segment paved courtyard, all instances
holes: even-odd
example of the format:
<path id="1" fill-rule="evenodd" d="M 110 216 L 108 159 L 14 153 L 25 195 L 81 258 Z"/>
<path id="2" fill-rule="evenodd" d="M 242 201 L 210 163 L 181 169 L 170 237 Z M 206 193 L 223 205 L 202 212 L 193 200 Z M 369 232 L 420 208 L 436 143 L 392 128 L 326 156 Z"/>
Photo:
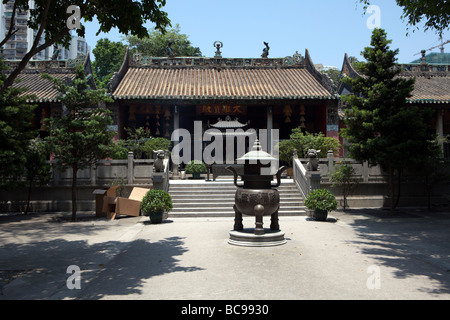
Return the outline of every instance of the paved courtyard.
<path id="1" fill-rule="evenodd" d="M 399 211 L 390 217 L 382 210 L 353 210 L 349 213 L 332 212 L 327 222 L 313 221 L 306 217 L 280 217 L 280 227 L 285 233 L 288 242 L 282 246 L 255 248 L 234 246 L 227 243 L 234 218 L 171 218 L 158 226 L 150 224 L 147 217 L 123 217 L 113 221 L 92 218 L 94 214 L 80 214 L 81 222 L 69 223 L 69 214 L 33 214 L 26 216 L 0 216 L 0 299 L 128 299 L 221 300 L 248 299 L 252 300 L 343 299 L 450 299 L 450 212 L 426 212 L 417 210 Z M 70 265 L 80 270 L 80 282 L 76 281 L 74 274 L 66 272 Z M 245 216 L 244 227 L 253 227 L 253 219 Z M 269 219 L 265 216 L 265 227 L 269 226 Z"/>

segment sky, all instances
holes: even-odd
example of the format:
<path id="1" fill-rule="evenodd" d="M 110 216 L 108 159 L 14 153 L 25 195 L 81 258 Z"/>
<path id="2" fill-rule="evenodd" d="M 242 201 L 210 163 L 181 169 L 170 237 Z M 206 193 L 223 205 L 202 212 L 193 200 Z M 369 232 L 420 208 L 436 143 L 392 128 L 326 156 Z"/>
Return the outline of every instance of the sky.
<path id="1" fill-rule="evenodd" d="M 372 31 L 369 27 L 379 22 L 379 26 L 386 30 L 388 39 L 392 40 L 391 49 L 399 49 L 398 63 L 407 63 L 420 58 L 420 51 L 440 44 L 438 36 L 433 29 L 426 32 L 422 26 L 413 32 L 411 26 L 407 37 L 408 29 L 407 22 L 401 19 L 402 10 L 394 0 L 372 0 L 371 4 L 376 5 L 379 10 L 366 13 L 360 0 L 226 0 L 168 0 L 162 10 L 168 13 L 172 26 L 179 24 L 181 33 L 186 34 L 194 47 L 199 47 L 204 56 L 213 57 L 215 52 L 214 41 L 223 42 L 222 56 L 228 58 L 257 58 L 261 56 L 264 46 L 263 42 L 268 42 L 270 47 L 269 58 L 275 58 L 291 56 L 297 52 L 304 56 L 307 48 L 314 63 L 326 66 L 334 66 L 341 69 L 345 53 L 364 61 L 360 53 L 370 42 Z M 87 41 L 92 51 L 100 38 L 107 38 L 113 41 L 123 41 L 123 36 L 115 29 L 106 34 L 102 33 L 97 36 L 98 23 L 94 21 L 85 23 Z M 450 31 L 443 35 L 443 41 L 450 39 Z M 145 25 L 151 28 L 155 25 L 149 22 Z M 447 43 L 446 52 L 450 52 L 450 44 Z M 440 52 L 438 48 L 426 52 Z M 91 54 L 91 60 L 96 59 Z"/>

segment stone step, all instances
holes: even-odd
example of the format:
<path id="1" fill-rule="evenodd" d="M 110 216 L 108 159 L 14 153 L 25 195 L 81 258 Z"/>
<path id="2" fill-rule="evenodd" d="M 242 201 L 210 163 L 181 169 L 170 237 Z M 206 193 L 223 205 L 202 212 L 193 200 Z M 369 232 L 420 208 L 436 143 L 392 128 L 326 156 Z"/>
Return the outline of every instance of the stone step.
<path id="1" fill-rule="evenodd" d="M 197 181 L 193 182 L 189 181 L 177 181 L 170 184 L 169 193 L 171 194 L 174 206 L 169 215 L 175 217 L 234 217 L 234 209 L 233 209 L 236 187 L 231 180 L 225 182 Z M 279 216 L 299 216 L 306 215 L 304 201 L 295 185 L 291 182 L 282 180 L 282 184 L 277 188 L 280 194 L 280 203 Z"/>
<path id="2" fill-rule="evenodd" d="M 199 206 L 212 207 L 229 206 L 233 207 L 234 203 L 234 199 L 228 199 L 225 201 L 220 201 L 215 199 L 211 199 L 203 201 L 199 201 L 198 199 L 176 199 L 172 198 L 173 205 L 178 207 L 179 206 L 192 207 Z M 299 199 L 280 199 L 280 205 L 287 206 L 304 206 L 305 202 Z"/>
<path id="3" fill-rule="evenodd" d="M 184 217 L 188 218 L 197 217 L 230 217 L 230 218 L 234 217 L 234 211 L 217 211 L 219 210 L 211 211 L 196 212 L 188 211 L 175 211 L 171 210 L 168 216 L 171 217 L 180 218 Z M 278 213 L 279 216 L 306 216 L 306 213 L 305 209 L 300 209 L 296 210 L 283 211 L 281 209 Z M 265 219 L 269 219 L 271 217 L 266 215 Z"/>

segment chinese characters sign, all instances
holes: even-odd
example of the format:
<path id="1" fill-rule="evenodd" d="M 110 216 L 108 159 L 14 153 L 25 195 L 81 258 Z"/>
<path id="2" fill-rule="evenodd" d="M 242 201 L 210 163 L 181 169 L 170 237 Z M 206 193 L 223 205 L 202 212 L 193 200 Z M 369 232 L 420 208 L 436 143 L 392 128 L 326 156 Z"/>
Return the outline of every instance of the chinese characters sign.
<path id="1" fill-rule="evenodd" d="M 200 115 L 245 115 L 247 111 L 247 107 L 245 106 L 240 106 L 220 105 L 201 105 L 197 106 L 197 114 Z"/>

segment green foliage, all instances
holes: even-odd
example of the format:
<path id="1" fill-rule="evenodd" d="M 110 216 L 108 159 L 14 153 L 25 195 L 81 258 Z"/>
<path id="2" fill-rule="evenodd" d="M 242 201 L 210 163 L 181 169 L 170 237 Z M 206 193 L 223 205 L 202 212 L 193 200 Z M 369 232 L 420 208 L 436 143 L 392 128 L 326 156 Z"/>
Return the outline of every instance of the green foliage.
<path id="1" fill-rule="evenodd" d="M 98 21 L 99 27 L 97 35 L 102 32 L 107 34 L 113 28 L 117 29 L 121 34 L 136 36 L 140 38 L 147 36 L 148 32 L 146 28 L 147 22 L 154 22 L 156 30 L 164 31 L 170 25 L 170 21 L 166 12 L 162 11 L 162 7 L 166 5 L 166 0 L 142 0 L 138 1 L 124 0 L 104 0 L 100 1 L 82 0 L 35 0 L 33 10 L 31 8 L 27 26 L 37 31 L 36 40 L 29 51 L 24 57 L 21 64 L 14 70 L 0 89 L 2 91 L 13 84 L 15 79 L 26 64 L 35 54 L 54 44 L 61 44 L 68 48 L 72 37 L 66 23 L 70 15 L 66 13 L 68 7 L 74 5 L 80 7 L 80 15 L 81 19 L 80 28 L 75 30 L 76 34 L 81 37 L 85 37 L 85 30 L 84 21 L 91 21 L 95 18 Z M 29 9 L 29 0 L 15 0 L 17 10 L 22 9 Z M 12 36 L 12 32 L 8 32 L 3 40 L 3 35 L 2 35 L 0 47 Z M 42 34 L 44 37 L 44 43 L 39 42 Z"/>
<path id="2" fill-rule="evenodd" d="M 300 127 L 293 129 L 290 138 L 296 143 L 297 149 L 299 156 L 303 156 L 307 153 L 308 149 L 321 150 L 318 157 L 326 157 L 327 153 L 330 149 L 333 153 L 337 153 L 341 147 L 340 142 L 336 139 L 331 137 L 327 137 L 322 133 L 303 133 Z"/>
<path id="3" fill-rule="evenodd" d="M 424 22 L 425 30 L 433 29 L 440 35 L 449 28 L 450 14 L 450 4 L 448 1 L 436 0 L 422 0 L 418 1 L 404 0 L 396 0 L 397 5 L 403 8 L 403 13 L 401 18 L 407 21 L 408 25 L 414 27 Z M 359 1 L 365 4 L 365 8 L 370 4 L 371 0 L 361 0 Z"/>
<path id="4" fill-rule="evenodd" d="M 76 76 L 71 85 L 64 84 L 61 80 L 44 74 L 43 77 L 53 82 L 59 92 L 61 102 L 65 107 L 67 111 L 63 116 L 59 118 L 53 117 L 49 119 L 50 136 L 46 138 L 47 144 L 49 151 L 55 155 L 55 160 L 54 164 L 58 167 L 64 169 L 71 168 L 73 177 L 72 180 L 72 221 L 76 221 L 76 196 L 77 174 L 78 170 L 84 169 L 96 164 L 98 160 L 106 158 L 110 156 L 114 147 L 114 143 L 112 139 L 115 133 L 107 128 L 112 122 L 109 110 L 100 105 L 105 102 L 112 102 L 103 89 L 95 90 L 90 90 L 84 71 L 83 66 L 79 65 L 76 69 Z"/>
<path id="5" fill-rule="evenodd" d="M 299 127 L 293 129 L 289 140 L 280 141 L 277 145 L 280 160 L 285 161 L 292 165 L 293 153 L 295 148 L 300 158 L 305 156 L 308 150 L 311 149 L 320 150 L 319 157 L 323 158 L 327 156 L 328 151 L 330 150 L 334 153 L 339 152 L 341 146 L 340 142 L 336 139 L 331 137 L 327 137 L 322 133 L 312 134 L 314 133 L 303 133 L 301 128 Z"/>
<path id="6" fill-rule="evenodd" d="M 159 137 L 157 138 L 153 138 L 149 140 L 148 140 L 144 143 L 143 150 L 147 155 L 149 155 L 153 153 L 153 151 L 162 150 L 169 150 L 169 149 L 171 145 L 171 141 L 165 138 Z"/>
<path id="7" fill-rule="evenodd" d="M 171 47 L 173 51 L 173 56 L 186 56 L 190 57 L 195 56 L 201 56 L 202 54 L 198 47 L 193 47 L 191 43 L 188 39 L 188 36 L 180 32 L 180 27 L 177 23 L 175 27 L 163 33 L 159 30 L 153 29 L 149 30 L 149 35 L 146 37 L 141 39 L 135 36 L 128 36 L 124 38 L 128 41 L 130 47 L 133 52 L 138 52 L 145 56 L 162 57 L 168 56 L 167 46 L 170 41 L 172 43 Z"/>
<path id="8" fill-rule="evenodd" d="M 354 79 L 345 78 L 344 81 L 353 88 L 354 95 L 342 97 L 352 107 L 346 110 L 345 122 L 347 127 L 341 130 L 341 135 L 350 142 L 349 150 L 353 158 L 362 161 L 367 160 L 373 165 L 380 164 L 384 170 L 401 168 L 409 166 L 420 160 L 420 155 L 427 156 L 431 141 L 433 137 L 429 130 L 428 124 L 432 114 L 431 110 L 414 106 L 408 104 L 406 99 L 411 96 L 415 79 L 405 79 L 396 77 L 400 71 L 397 66 L 395 57 L 399 50 L 389 50 L 390 40 L 386 40 L 386 33 L 381 29 L 375 29 L 372 36 L 371 47 L 366 47 L 362 53 L 368 62 L 361 64 L 361 72 L 366 76 Z"/>
<path id="9" fill-rule="evenodd" d="M 144 146 L 146 142 L 151 138 L 151 134 L 149 130 L 147 133 L 143 127 L 137 128 L 125 128 L 124 129 L 126 133 L 127 139 L 123 142 L 123 146 L 127 148 L 129 152 L 133 152 L 135 158 L 138 159 L 142 158 L 142 155 L 144 151 Z"/>
<path id="10" fill-rule="evenodd" d="M 278 148 L 279 160 L 284 161 L 288 163 L 289 167 L 292 167 L 293 163 L 293 154 L 295 149 L 297 149 L 298 145 L 299 144 L 292 140 L 283 140 L 278 143 L 274 148 Z"/>
<path id="11" fill-rule="evenodd" d="M 15 88 L 9 88 L 0 93 L 0 187 L 9 188 L 19 185 L 25 171 L 25 167 L 27 159 L 29 140 L 38 134 L 30 128 L 30 121 L 34 116 L 35 105 L 28 104 L 26 100 L 31 97 L 23 94 L 27 90 Z M 0 88 L 7 77 L 2 71 L 7 69 L 0 55 Z"/>
<path id="12" fill-rule="evenodd" d="M 128 157 L 128 150 L 125 145 L 125 141 L 123 140 L 119 140 L 114 143 L 113 149 L 111 154 L 111 158 L 113 159 L 120 160 L 127 159 Z"/>
<path id="13" fill-rule="evenodd" d="M 344 210 L 348 207 L 347 200 L 348 195 L 352 192 L 357 185 L 359 180 L 355 176 L 355 169 L 349 164 L 343 161 L 336 163 L 335 168 L 335 172 L 331 173 L 331 177 L 332 187 L 341 187 L 344 200 L 343 206 Z"/>
<path id="14" fill-rule="evenodd" d="M 45 146 L 40 138 L 36 138 L 30 141 L 27 154 L 27 160 L 25 166 L 26 171 L 25 178 L 28 185 L 28 192 L 26 208 L 24 214 L 28 214 L 31 192 L 31 188 L 36 184 L 41 186 L 46 184 L 50 182 L 52 175 L 51 168 L 46 159 Z"/>
<path id="15" fill-rule="evenodd" d="M 56 164 L 62 168 L 66 168 L 70 167 L 79 170 L 84 169 L 96 163 L 99 159 L 103 159 L 109 156 L 112 150 L 113 144 L 112 138 L 115 134 L 107 128 L 112 122 L 109 110 L 98 106 L 102 103 L 109 102 L 113 100 L 106 96 L 105 91 L 101 89 L 97 90 L 90 90 L 85 75 L 84 70 L 82 66 L 78 66 L 76 70 L 76 76 L 72 85 L 66 85 L 59 80 L 48 75 L 42 75 L 54 83 L 60 94 L 60 99 L 62 103 L 67 109 L 67 114 L 59 118 L 51 118 L 49 122 L 50 132 L 50 136 L 46 138 L 51 152 L 55 154 Z"/>
<path id="16" fill-rule="evenodd" d="M 173 207 L 173 203 L 170 194 L 163 190 L 151 189 L 153 190 L 148 191 L 144 197 L 141 203 L 141 209 L 144 215 L 147 216 L 151 213 L 162 213 L 170 211 Z"/>
<path id="17" fill-rule="evenodd" d="M 340 70 L 334 69 L 327 69 L 329 70 L 324 70 L 321 72 L 325 74 L 333 81 L 334 87 L 337 90 L 341 81 L 341 76 L 342 78 L 341 72 Z"/>
<path id="18" fill-rule="evenodd" d="M 124 56 L 126 50 L 126 46 L 120 42 L 113 42 L 106 38 L 101 38 L 103 39 L 98 40 L 96 46 L 92 51 L 96 60 L 92 64 L 93 74 L 96 85 L 99 88 L 106 88 L 113 74 L 119 70 L 123 62 Z"/>
<path id="19" fill-rule="evenodd" d="M 354 79 L 344 78 L 344 82 L 353 88 L 353 95 L 344 96 L 343 100 L 349 103 L 350 108 L 345 111 L 345 118 L 346 128 L 341 130 L 341 135 L 348 140 L 350 153 L 353 158 L 359 161 L 369 161 L 370 165 L 379 165 L 389 174 L 390 196 L 393 201 L 393 171 L 406 168 L 417 167 L 424 163 L 429 156 L 436 151 L 433 143 L 434 137 L 429 127 L 433 111 L 428 108 L 420 108 L 407 103 L 407 98 L 411 96 L 414 85 L 414 79 L 406 79 L 396 76 L 401 72 L 396 63 L 396 57 L 398 50 L 390 50 L 389 45 L 392 41 L 387 39 L 385 31 L 381 29 L 375 29 L 372 34 L 371 47 L 366 47 L 362 53 L 367 62 L 360 64 L 360 71 L 365 76 Z"/>
<path id="20" fill-rule="evenodd" d="M 305 200 L 305 204 L 307 208 L 313 210 L 317 209 L 321 210 L 328 211 L 336 210 L 337 206 L 337 201 L 335 197 L 331 192 L 326 189 L 316 189 L 311 191 Z"/>
<path id="21" fill-rule="evenodd" d="M 200 173 L 205 173 L 206 171 L 206 167 L 204 163 L 202 161 L 198 160 L 192 160 L 186 165 L 185 170 L 185 172 L 189 174 Z"/>

